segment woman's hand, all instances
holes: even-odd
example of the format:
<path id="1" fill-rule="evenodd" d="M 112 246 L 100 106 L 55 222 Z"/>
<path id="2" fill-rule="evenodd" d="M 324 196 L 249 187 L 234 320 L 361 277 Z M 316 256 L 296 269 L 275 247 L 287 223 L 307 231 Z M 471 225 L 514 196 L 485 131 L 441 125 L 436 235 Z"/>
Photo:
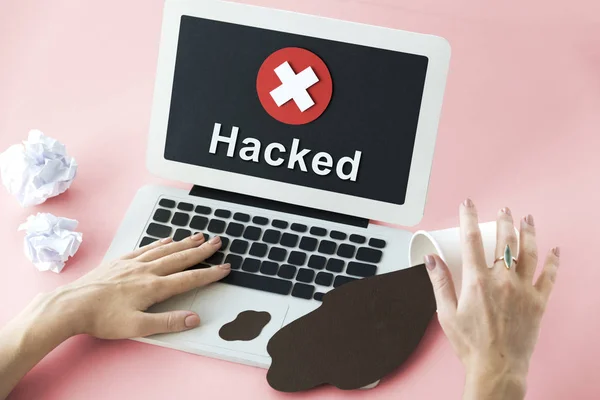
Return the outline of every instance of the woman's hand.
<path id="1" fill-rule="evenodd" d="M 559 263 L 559 249 L 555 248 L 547 255 L 542 272 L 533 285 L 533 278 L 538 262 L 533 216 L 529 215 L 520 221 L 520 241 L 518 246 L 510 209 L 506 208 L 498 212 L 496 258 L 503 256 L 507 243 L 514 252 L 519 246 L 518 263 L 507 269 L 501 260 L 490 267 L 486 263 L 476 210 L 471 200 L 467 200 L 461 205 L 460 215 L 463 267 L 463 279 L 460 297 L 456 296 L 454 285 L 448 267 L 437 255 L 427 256 L 425 261 L 435 292 L 439 321 L 450 342 L 466 369 L 467 376 L 464 399 L 516 399 L 524 397 L 526 377 L 530 359 L 538 337 L 541 319 L 554 283 Z"/>

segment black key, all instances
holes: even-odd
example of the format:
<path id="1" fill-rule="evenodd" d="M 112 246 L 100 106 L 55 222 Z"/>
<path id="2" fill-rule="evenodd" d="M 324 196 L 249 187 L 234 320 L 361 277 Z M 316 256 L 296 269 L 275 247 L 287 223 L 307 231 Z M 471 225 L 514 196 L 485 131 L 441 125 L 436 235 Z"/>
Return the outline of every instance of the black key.
<path id="1" fill-rule="evenodd" d="M 279 268 L 279 264 L 269 261 L 263 261 L 261 265 L 260 272 L 266 275 L 272 275 L 272 276 L 276 275 Z"/>
<path id="2" fill-rule="evenodd" d="M 350 235 L 349 240 L 354 243 L 361 244 L 365 243 L 366 242 L 366 238 L 363 236 L 355 234 L 351 234 L 353 235 Z"/>
<path id="3" fill-rule="evenodd" d="M 171 227 L 154 223 L 151 223 L 148 228 L 146 232 L 149 235 L 160 238 L 166 238 L 170 236 L 172 231 Z"/>
<path id="4" fill-rule="evenodd" d="M 207 233 L 203 233 L 204 239 L 205 242 L 209 240 L 210 237 L 209 236 Z"/>
<path id="5" fill-rule="evenodd" d="M 184 229 L 177 229 L 173 237 L 173 240 L 176 241 L 180 241 L 186 238 L 191 236 L 191 231 Z"/>
<path id="6" fill-rule="evenodd" d="M 319 285 L 325 286 L 329 286 L 332 284 L 334 275 L 330 273 L 324 272 L 319 272 L 316 277 L 315 279 L 315 283 Z"/>
<path id="7" fill-rule="evenodd" d="M 299 283 L 296 283 L 292 291 L 292 296 L 295 297 L 306 299 L 311 299 L 313 295 L 315 288 L 315 287 L 311 285 L 307 285 Z"/>
<path id="8" fill-rule="evenodd" d="M 381 259 L 382 255 L 382 251 L 363 247 L 358 249 L 358 251 L 356 255 L 356 259 L 362 261 L 374 263 L 378 263 Z"/>
<path id="9" fill-rule="evenodd" d="M 326 263 L 326 258 L 318 255 L 312 255 L 309 260 L 308 265 L 311 268 L 320 270 L 324 268 Z"/>
<path id="10" fill-rule="evenodd" d="M 289 256 L 288 261 L 289 264 L 296 265 L 300 266 L 304 264 L 307 256 L 306 253 L 296 251 L 292 251 Z"/>
<path id="11" fill-rule="evenodd" d="M 281 239 L 280 244 L 287 247 L 295 247 L 297 244 L 299 239 L 298 235 L 288 233 L 284 233 Z"/>
<path id="12" fill-rule="evenodd" d="M 340 275 L 337 275 L 335 279 L 333 285 L 334 288 L 336 288 L 344 284 L 357 280 L 357 279 L 344 276 Z"/>
<path id="13" fill-rule="evenodd" d="M 159 222 L 166 223 L 170 220 L 171 216 L 171 211 L 163 209 L 157 209 L 154 214 L 153 219 L 155 221 Z"/>
<path id="14" fill-rule="evenodd" d="M 257 227 L 252 226 L 248 226 L 244 232 L 243 238 L 244 237 L 246 239 L 256 241 L 260 239 L 262 233 L 262 229 Z"/>
<path id="15" fill-rule="evenodd" d="M 318 301 L 323 301 L 323 299 L 324 293 L 318 292 L 314 294 L 313 298 Z"/>
<path id="16" fill-rule="evenodd" d="M 328 260 L 326 269 L 329 271 L 333 272 L 340 273 L 343 271 L 345 263 L 343 260 L 335 259 L 336 258 L 332 258 Z"/>
<path id="17" fill-rule="evenodd" d="M 157 240 L 159 240 L 155 238 L 145 237 L 141 240 L 139 247 L 142 247 L 155 242 Z"/>
<path id="18" fill-rule="evenodd" d="M 346 258 L 351 258 L 355 255 L 356 247 L 352 245 L 346 244 L 341 244 L 338 249 L 337 254 L 338 256 Z"/>
<path id="19" fill-rule="evenodd" d="M 315 274 L 316 273 L 312 270 L 304 268 L 301 268 L 298 272 L 297 277 L 296 275 L 296 280 L 301 282 L 310 283 L 313 281 Z"/>
<path id="20" fill-rule="evenodd" d="M 378 267 L 374 265 L 355 262 L 350 262 L 347 268 L 346 273 L 350 275 L 362 277 L 369 277 L 375 275 Z"/>
<path id="21" fill-rule="evenodd" d="M 192 204 L 183 202 L 180 202 L 177 207 L 179 210 L 186 211 L 191 211 L 195 208 L 194 207 Z"/>
<path id="22" fill-rule="evenodd" d="M 190 226 L 192 229 L 197 230 L 205 230 L 208 224 L 208 218 L 201 216 L 194 216 L 191 221 Z"/>
<path id="23" fill-rule="evenodd" d="M 207 264 L 211 265 L 215 265 L 222 264 L 225 256 L 223 253 L 219 252 L 215 253 L 210 257 L 203 261 Z"/>
<path id="24" fill-rule="evenodd" d="M 222 251 L 226 250 L 228 246 L 230 241 L 229 238 L 225 237 L 221 237 L 221 240 L 222 244 L 220 248 L 221 252 Z"/>
<path id="25" fill-rule="evenodd" d="M 173 225 L 182 226 L 187 226 L 191 217 L 188 214 L 176 212 L 171 222 Z"/>
<path id="26" fill-rule="evenodd" d="M 248 222 L 250 221 L 250 217 L 248 214 L 240 213 L 239 212 L 234 214 L 233 219 L 242 222 Z"/>
<path id="27" fill-rule="evenodd" d="M 386 244 L 387 243 L 383 240 L 373 238 L 369 240 L 369 246 L 382 249 L 383 248 L 385 248 Z"/>
<path id="28" fill-rule="evenodd" d="M 253 223 L 259 225 L 266 225 L 270 222 L 269 221 L 267 218 L 258 216 L 255 216 L 252 220 Z"/>
<path id="29" fill-rule="evenodd" d="M 259 271 L 261 262 L 257 259 L 253 258 L 246 258 L 243 263 L 242 266 L 242 270 L 249 272 L 253 272 L 254 273 Z"/>
<path id="30" fill-rule="evenodd" d="M 250 249 L 249 254 L 256 257 L 264 257 L 267 253 L 268 248 L 266 244 L 262 243 L 253 243 Z"/>
<path id="31" fill-rule="evenodd" d="M 244 230 L 244 226 L 242 224 L 231 222 L 228 226 L 226 232 L 227 235 L 235 237 L 239 237 L 242 236 Z"/>
<path id="32" fill-rule="evenodd" d="M 231 271 L 226 277 L 221 280 L 221 282 L 243 287 L 261 290 L 284 295 L 288 295 L 292 288 L 292 282 L 275 278 L 260 275 L 250 274 L 238 271 Z"/>
<path id="33" fill-rule="evenodd" d="M 317 236 L 326 236 L 327 232 L 327 230 L 323 228 L 317 227 L 312 227 L 310 230 L 310 234 Z"/>
<path id="34" fill-rule="evenodd" d="M 199 214 L 210 215 L 212 211 L 212 209 L 208 207 L 204 206 L 198 206 L 195 208 L 195 212 Z"/>
<path id="35" fill-rule="evenodd" d="M 225 221 L 220 220 L 212 219 L 209 224 L 208 227 L 208 231 L 212 233 L 218 234 L 222 234 L 225 230 L 226 225 Z"/>
<path id="36" fill-rule="evenodd" d="M 337 231 L 331 231 L 330 233 L 330 237 L 337 240 L 344 240 L 347 238 L 347 234 L 343 232 Z"/>
<path id="37" fill-rule="evenodd" d="M 268 257 L 270 260 L 277 261 L 281 262 L 285 260 L 287 254 L 287 250 L 277 247 L 272 247 L 270 250 Z"/>
<path id="38" fill-rule="evenodd" d="M 230 247 L 230 251 L 234 253 L 241 254 L 245 254 L 248 248 L 249 244 L 249 243 L 243 240 L 235 239 L 232 243 Z"/>
<path id="39" fill-rule="evenodd" d="M 240 256 L 232 254 L 229 254 L 225 259 L 224 263 L 228 263 L 231 264 L 231 268 L 235 270 L 240 268 L 243 261 L 243 258 Z"/>
<path id="40" fill-rule="evenodd" d="M 296 223 L 292 223 L 290 229 L 297 232 L 302 233 L 306 232 L 308 228 L 307 227 L 307 226 L 302 224 Z"/>
<path id="41" fill-rule="evenodd" d="M 186 269 L 186 271 L 192 270 L 196 270 L 201 269 L 211 268 L 211 265 L 206 264 L 202 263 L 200 263 Z"/>
<path id="42" fill-rule="evenodd" d="M 272 226 L 273 226 L 280 229 L 286 229 L 288 226 L 288 222 L 281 220 L 277 220 L 277 219 L 272 221 Z"/>
<path id="43" fill-rule="evenodd" d="M 263 236 L 262 241 L 273 244 L 278 244 L 281 236 L 281 233 L 278 231 L 270 229 L 266 230 Z"/>
<path id="44" fill-rule="evenodd" d="M 336 247 L 336 243 L 328 240 L 322 240 L 319 246 L 318 250 L 320 253 L 329 254 L 331 255 L 335 253 Z"/>
<path id="45" fill-rule="evenodd" d="M 174 208 L 176 204 L 176 202 L 172 200 L 168 199 L 162 199 L 159 201 L 159 205 L 166 208 Z"/>
<path id="46" fill-rule="evenodd" d="M 300 249 L 311 252 L 317 249 L 318 240 L 314 238 L 310 237 L 302 237 L 302 238 L 299 245 Z"/>
<path id="47" fill-rule="evenodd" d="M 293 279 L 296 273 L 297 268 L 293 266 L 289 265 L 285 264 L 287 265 L 283 265 L 280 267 L 277 275 L 283 278 L 288 279 Z"/>
<path id="48" fill-rule="evenodd" d="M 226 219 L 231 217 L 231 211 L 222 209 L 217 209 L 214 214 L 217 217 Z"/>

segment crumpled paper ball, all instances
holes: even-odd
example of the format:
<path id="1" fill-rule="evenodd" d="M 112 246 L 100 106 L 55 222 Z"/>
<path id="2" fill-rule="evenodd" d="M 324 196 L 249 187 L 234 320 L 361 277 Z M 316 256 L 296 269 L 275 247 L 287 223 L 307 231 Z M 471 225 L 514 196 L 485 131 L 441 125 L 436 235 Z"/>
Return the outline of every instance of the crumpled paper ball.
<path id="1" fill-rule="evenodd" d="M 49 198 L 56 196 L 66 191 L 70 186 L 76 175 L 78 165 L 72 157 L 68 156 L 64 145 L 55 139 L 45 136 L 40 130 L 31 130 L 27 140 L 21 144 L 11 146 L 5 152 L 0 154 L 0 177 L 4 185 L 23 207 L 27 207 L 43 203 Z"/>
<path id="2" fill-rule="evenodd" d="M 74 256 L 78 250 L 82 240 L 82 233 L 74 231 L 78 226 L 78 221 L 66 218 L 58 217 L 48 213 L 39 213 L 36 215 L 32 215 L 28 217 L 27 221 L 19 226 L 18 231 L 26 230 L 24 242 L 24 249 L 26 257 L 31 261 L 38 270 L 43 271 L 51 271 L 56 273 L 60 273 L 64 267 L 68 258 Z"/>

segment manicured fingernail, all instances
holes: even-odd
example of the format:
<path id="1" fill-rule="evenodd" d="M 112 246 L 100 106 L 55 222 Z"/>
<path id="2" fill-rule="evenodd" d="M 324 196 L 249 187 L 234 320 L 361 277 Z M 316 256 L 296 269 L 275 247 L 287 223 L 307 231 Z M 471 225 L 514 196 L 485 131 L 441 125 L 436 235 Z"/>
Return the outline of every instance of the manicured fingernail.
<path id="1" fill-rule="evenodd" d="M 556 247 L 552 249 L 553 252 L 556 257 L 560 257 L 560 248 L 558 247 Z"/>
<path id="2" fill-rule="evenodd" d="M 198 233 L 196 234 L 192 236 L 191 235 L 191 239 L 197 241 L 204 240 L 204 235 L 202 233 Z"/>
<path id="3" fill-rule="evenodd" d="M 468 198 L 463 202 L 464 206 L 469 207 L 473 207 L 474 205 L 474 204 L 470 198 Z"/>
<path id="4" fill-rule="evenodd" d="M 224 270 L 228 270 L 231 269 L 231 264 L 228 263 L 224 264 L 218 265 L 218 267 L 224 269 Z"/>
<path id="5" fill-rule="evenodd" d="M 221 242 L 221 238 L 219 236 L 215 236 L 209 240 L 209 243 L 215 245 L 215 244 L 219 244 Z"/>
<path id="6" fill-rule="evenodd" d="M 163 243 L 169 243 L 173 240 L 172 239 L 171 237 L 166 237 L 168 238 L 161 239 L 160 242 Z"/>
<path id="7" fill-rule="evenodd" d="M 189 328 L 195 327 L 199 325 L 200 323 L 200 319 L 197 315 L 193 314 L 188 316 L 187 316 L 184 321 L 186 327 Z"/>
<path id="8" fill-rule="evenodd" d="M 530 214 L 524 218 L 525 222 L 531 226 L 535 226 L 534 223 L 534 219 L 532 215 Z"/>
<path id="9" fill-rule="evenodd" d="M 505 214 L 509 216 L 512 216 L 512 214 L 511 210 L 507 207 L 503 208 L 500 211 Z"/>
<path id="10" fill-rule="evenodd" d="M 432 270 L 436 267 L 436 263 L 435 258 L 429 255 L 426 255 L 424 259 L 425 261 L 426 268 L 431 271 Z"/>

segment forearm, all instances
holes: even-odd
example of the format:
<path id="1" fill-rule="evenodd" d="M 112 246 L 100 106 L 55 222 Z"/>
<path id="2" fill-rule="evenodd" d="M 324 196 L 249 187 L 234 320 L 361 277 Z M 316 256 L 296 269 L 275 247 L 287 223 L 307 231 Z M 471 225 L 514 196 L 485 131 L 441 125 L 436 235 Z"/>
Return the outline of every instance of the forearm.
<path id="1" fill-rule="evenodd" d="M 506 400 L 504 399 L 517 400 L 524 399 L 526 391 L 526 375 L 513 373 L 510 371 L 493 372 L 480 373 L 476 372 L 467 374 L 466 379 L 463 400 Z"/>

